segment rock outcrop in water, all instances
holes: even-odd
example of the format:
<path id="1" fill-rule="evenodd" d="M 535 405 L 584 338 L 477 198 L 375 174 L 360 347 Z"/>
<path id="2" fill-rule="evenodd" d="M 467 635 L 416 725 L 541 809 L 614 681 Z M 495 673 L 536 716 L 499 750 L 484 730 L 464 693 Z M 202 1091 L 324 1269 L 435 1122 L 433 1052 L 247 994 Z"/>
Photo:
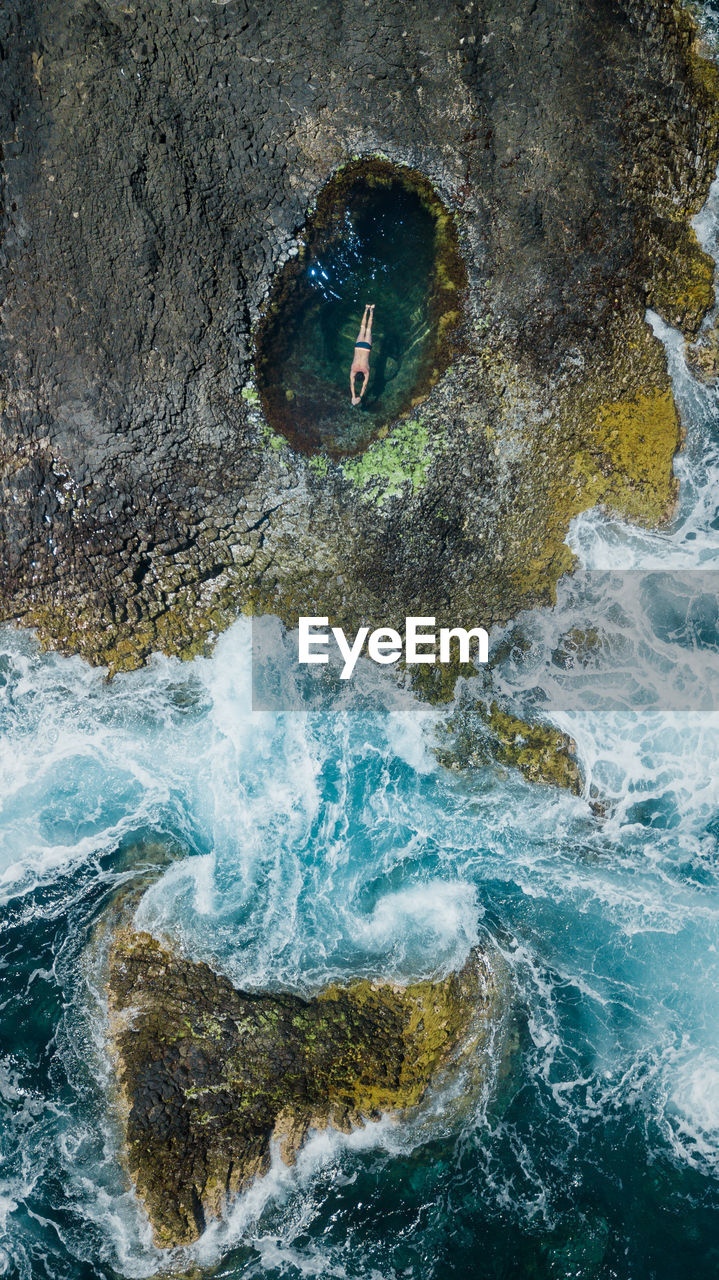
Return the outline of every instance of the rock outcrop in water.
<path id="1" fill-rule="evenodd" d="M 687 362 L 695 377 L 711 386 L 715 386 L 719 380 L 719 331 L 715 322 L 702 332 L 697 342 L 685 345 L 685 353 Z"/>
<path id="2" fill-rule="evenodd" d="M 577 795 L 582 793 L 583 781 L 576 753 L 576 743 L 569 735 L 546 723 L 529 723 L 508 712 L 492 701 L 488 707 L 478 701 L 461 702 L 444 728 L 449 742 L 436 750 L 439 763 L 456 770 L 469 770 L 495 762 L 503 766 L 516 769 L 531 782 L 561 787 Z"/>
<path id="3" fill-rule="evenodd" d="M 153 648 L 189 655 L 242 608 L 276 612 L 294 625 L 298 613 L 327 614 L 342 627 L 400 625 L 407 614 L 437 614 L 438 624 L 498 620 L 551 597 L 554 582 L 572 563 L 564 538 L 570 517 L 596 502 L 648 523 L 662 520 L 675 503 L 672 458 L 681 437 L 662 349 L 643 319 L 647 303 L 692 337 L 712 296 L 712 268 L 688 224 L 707 192 L 717 162 L 717 72 L 701 56 L 692 19 L 669 0 L 435 0 L 332 3 L 284 5 L 162 0 L 152 6 L 96 0 L 13 0 L 0 13 L 3 321 L 0 452 L 0 616 L 38 626 L 45 640 L 117 667 L 136 665 Z M 328 178 L 353 157 L 379 154 L 425 173 L 455 217 L 470 284 L 460 353 L 424 403 L 352 459 L 301 456 L 264 421 L 253 380 L 253 331 L 275 274 L 296 246 L 296 234 Z"/>
<path id="4" fill-rule="evenodd" d="M 149 935 L 124 928 L 117 931 L 110 951 L 109 988 L 112 1049 L 120 1077 L 129 1167 L 160 1247 L 192 1242 L 211 1218 L 221 1216 L 230 1198 L 270 1166 L 270 1143 L 277 1138 L 284 1160 L 291 1161 L 310 1128 L 333 1126 L 346 1132 L 381 1113 L 414 1108 L 443 1069 L 459 1069 L 470 1059 L 476 1072 L 480 1047 L 488 1040 L 499 1013 L 496 976 L 481 953 L 474 951 L 461 971 L 441 980 L 420 982 L 406 987 L 366 981 L 328 988 L 308 1001 L 292 994 L 241 992 L 203 963 L 194 963 L 169 952 Z"/>

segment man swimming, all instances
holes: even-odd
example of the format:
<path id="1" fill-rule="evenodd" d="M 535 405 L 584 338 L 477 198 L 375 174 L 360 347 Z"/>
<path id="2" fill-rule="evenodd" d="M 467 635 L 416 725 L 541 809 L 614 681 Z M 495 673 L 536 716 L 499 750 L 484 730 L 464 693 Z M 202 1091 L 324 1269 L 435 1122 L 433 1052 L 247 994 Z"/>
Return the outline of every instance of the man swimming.
<path id="1" fill-rule="evenodd" d="M 374 304 L 367 304 L 365 308 L 354 350 L 354 355 L 350 372 L 351 401 L 353 406 L 358 406 L 367 387 L 369 376 L 369 353 L 371 349 L 371 335 L 373 318 Z M 355 380 L 358 374 L 362 374 L 363 382 L 362 388 L 358 396 L 355 392 Z"/>

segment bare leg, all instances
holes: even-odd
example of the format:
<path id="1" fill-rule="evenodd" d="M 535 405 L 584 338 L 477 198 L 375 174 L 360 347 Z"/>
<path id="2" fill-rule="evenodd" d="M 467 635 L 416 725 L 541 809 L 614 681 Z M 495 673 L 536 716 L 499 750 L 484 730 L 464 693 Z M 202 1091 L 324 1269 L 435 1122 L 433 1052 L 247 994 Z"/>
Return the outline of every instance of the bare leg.
<path id="1" fill-rule="evenodd" d="M 365 334 L 366 324 L 369 311 L 369 305 L 365 307 L 363 316 L 360 324 L 360 328 L 357 341 L 365 341 Z"/>
<path id="2" fill-rule="evenodd" d="M 369 312 L 365 330 L 365 341 L 371 342 L 372 325 L 373 321 L 374 303 L 368 307 L 368 312 Z"/>

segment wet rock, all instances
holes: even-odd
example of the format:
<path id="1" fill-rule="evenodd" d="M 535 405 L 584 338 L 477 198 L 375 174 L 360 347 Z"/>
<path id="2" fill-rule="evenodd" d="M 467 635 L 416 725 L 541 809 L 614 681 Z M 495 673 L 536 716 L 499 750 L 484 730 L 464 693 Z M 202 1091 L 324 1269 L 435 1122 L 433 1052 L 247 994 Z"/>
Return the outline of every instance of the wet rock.
<path id="1" fill-rule="evenodd" d="M 696 343 L 686 345 L 685 352 L 688 366 L 696 378 L 710 386 L 715 386 L 719 378 L 719 333 L 715 324 L 702 333 Z"/>
<path id="2" fill-rule="evenodd" d="M 504 710 L 494 701 L 487 706 L 477 700 L 460 705 L 445 727 L 449 742 L 436 752 L 440 763 L 456 770 L 473 769 L 494 762 L 517 769 L 530 781 L 562 787 L 577 795 L 581 794 L 583 787 L 582 774 L 576 756 L 576 744 L 570 736 L 550 725 L 537 722 L 530 723 Z"/>
<path id="3" fill-rule="evenodd" d="M 569 669 L 575 666 L 584 666 L 590 664 L 605 652 L 605 640 L 600 630 L 594 627 L 585 628 L 573 627 L 561 637 L 551 656 L 554 664 L 564 669 Z"/>
<path id="4" fill-rule="evenodd" d="M 149 936 L 123 927 L 116 932 L 110 950 L 108 983 L 112 1053 L 118 1069 L 129 1167 L 160 1247 L 192 1242 L 242 1188 L 269 1168 L 272 1142 L 277 1140 L 283 1159 L 291 1162 L 310 1128 L 334 1127 L 346 1133 L 385 1112 L 412 1112 L 432 1084 L 457 1071 L 481 1072 L 482 1050 L 492 1038 L 501 1014 L 498 971 L 476 950 L 459 973 L 405 987 L 368 980 L 330 987 L 308 1000 L 292 994 L 241 992 L 208 967 L 177 956 Z"/>

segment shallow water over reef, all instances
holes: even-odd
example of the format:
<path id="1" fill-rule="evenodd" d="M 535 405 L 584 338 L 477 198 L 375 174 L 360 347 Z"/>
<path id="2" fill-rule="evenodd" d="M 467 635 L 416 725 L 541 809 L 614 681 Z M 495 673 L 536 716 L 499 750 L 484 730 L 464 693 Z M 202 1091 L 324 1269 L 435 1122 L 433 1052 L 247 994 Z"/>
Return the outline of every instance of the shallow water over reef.
<path id="1" fill-rule="evenodd" d="M 429 183 L 420 175 L 380 160 L 349 164 L 326 185 L 301 238 L 299 253 L 279 272 L 257 339 L 257 379 L 267 420 L 301 452 L 358 453 L 379 430 L 403 414 L 425 396 L 450 363 L 453 336 L 461 317 L 461 294 L 465 278 L 452 218 Z M 360 407 L 351 406 L 348 377 L 365 304 L 375 304 L 369 383 Z"/>

